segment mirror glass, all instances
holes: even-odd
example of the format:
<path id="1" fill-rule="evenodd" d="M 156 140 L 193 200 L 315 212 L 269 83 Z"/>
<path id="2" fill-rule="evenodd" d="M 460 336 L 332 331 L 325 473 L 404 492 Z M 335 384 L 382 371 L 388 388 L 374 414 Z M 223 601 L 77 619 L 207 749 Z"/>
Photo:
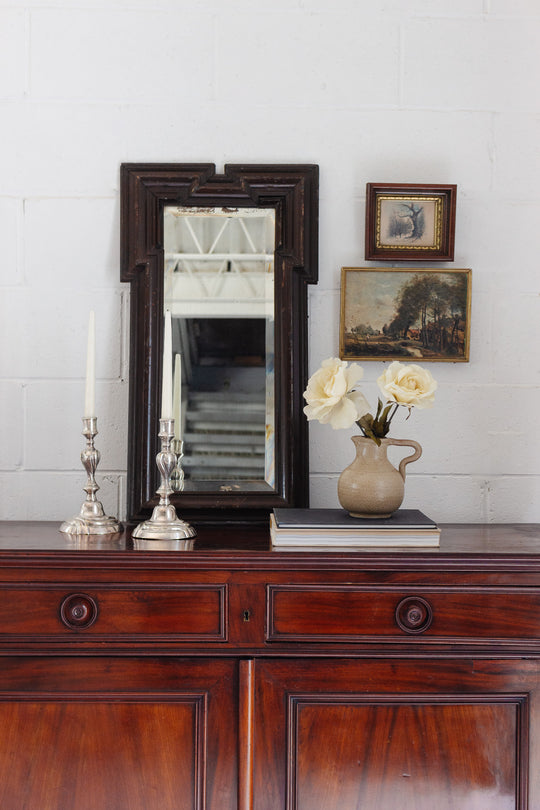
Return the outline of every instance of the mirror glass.
<path id="1" fill-rule="evenodd" d="M 163 212 L 164 278 L 164 310 L 171 310 L 173 353 L 175 361 L 176 438 L 183 440 L 184 491 L 227 491 L 242 490 L 273 491 L 275 487 L 274 288 L 275 209 L 218 207 L 203 208 L 166 205 Z"/>

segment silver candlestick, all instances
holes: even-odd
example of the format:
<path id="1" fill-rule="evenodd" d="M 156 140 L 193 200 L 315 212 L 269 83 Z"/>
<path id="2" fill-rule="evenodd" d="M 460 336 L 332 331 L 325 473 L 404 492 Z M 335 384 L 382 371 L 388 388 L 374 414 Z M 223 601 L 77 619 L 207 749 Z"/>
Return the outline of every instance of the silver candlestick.
<path id="1" fill-rule="evenodd" d="M 96 494 L 100 487 L 96 482 L 95 477 L 96 470 L 100 460 L 100 452 L 94 447 L 94 438 L 98 434 L 97 425 L 97 417 L 83 417 L 83 429 L 82 434 L 86 439 L 86 447 L 81 453 L 81 460 L 87 474 L 87 483 L 83 488 L 87 495 L 81 507 L 79 515 L 61 524 L 60 531 L 71 534 L 80 535 L 100 535 L 115 534 L 122 531 L 122 526 L 114 517 L 106 516 L 101 502 L 96 498 Z"/>
<path id="2" fill-rule="evenodd" d="M 184 441 L 179 439 L 174 439 L 172 443 L 172 448 L 176 458 L 176 465 L 171 475 L 171 486 L 174 492 L 182 492 L 184 488 L 184 473 L 182 463 Z"/>
<path id="3" fill-rule="evenodd" d="M 173 490 L 171 483 L 171 477 L 178 464 L 177 456 L 171 447 L 174 437 L 174 419 L 160 419 L 160 426 L 159 437 L 161 441 L 161 449 L 155 458 L 161 478 L 161 484 L 157 492 L 160 497 L 159 503 L 154 509 L 150 519 L 139 524 L 132 533 L 133 538 L 144 538 L 150 540 L 178 540 L 194 537 L 197 533 L 188 523 L 178 518 L 174 505 L 170 503 L 169 497 Z"/>

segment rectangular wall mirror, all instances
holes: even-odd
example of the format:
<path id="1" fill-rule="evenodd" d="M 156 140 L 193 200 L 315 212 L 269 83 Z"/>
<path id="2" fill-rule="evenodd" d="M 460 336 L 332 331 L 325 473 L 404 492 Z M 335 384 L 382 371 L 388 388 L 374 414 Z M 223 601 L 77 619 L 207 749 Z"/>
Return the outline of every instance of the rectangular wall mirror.
<path id="1" fill-rule="evenodd" d="M 181 516 L 199 522 L 265 520 L 274 506 L 305 506 L 308 501 L 307 421 L 302 411 L 307 369 L 307 284 L 317 282 L 318 196 L 318 166 L 309 165 L 229 165 L 218 175 L 213 164 L 124 164 L 121 169 L 121 279 L 131 284 L 130 323 L 130 384 L 127 519 L 144 520 L 156 502 L 157 472 L 155 461 L 160 401 L 164 312 L 170 309 L 176 374 L 177 407 L 176 436 L 184 441 L 183 480 L 178 479 L 172 500 Z"/>

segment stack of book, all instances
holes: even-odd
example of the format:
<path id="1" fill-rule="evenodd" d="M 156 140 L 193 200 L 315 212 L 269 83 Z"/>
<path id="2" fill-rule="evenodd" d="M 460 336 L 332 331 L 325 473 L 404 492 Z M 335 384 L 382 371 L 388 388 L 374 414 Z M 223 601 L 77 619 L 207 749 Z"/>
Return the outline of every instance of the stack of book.
<path id="1" fill-rule="evenodd" d="M 419 510 L 401 509 L 387 518 L 353 518 L 344 509 L 318 509 L 276 508 L 270 516 L 270 533 L 273 547 L 286 548 L 303 548 L 307 547 L 332 550 L 362 548 L 439 547 L 440 529 L 436 524 Z"/>

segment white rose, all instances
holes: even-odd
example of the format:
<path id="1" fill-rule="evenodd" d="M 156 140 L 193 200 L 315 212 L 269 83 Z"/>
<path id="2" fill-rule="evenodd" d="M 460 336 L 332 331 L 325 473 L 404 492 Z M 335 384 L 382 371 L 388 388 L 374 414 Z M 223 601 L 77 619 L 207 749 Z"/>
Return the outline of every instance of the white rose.
<path id="1" fill-rule="evenodd" d="M 426 408 L 432 406 L 434 402 L 434 393 L 437 388 L 437 384 L 430 372 L 417 365 L 404 365 L 400 362 L 394 360 L 377 381 L 380 389 L 385 397 L 389 400 L 408 407 Z"/>
<path id="2" fill-rule="evenodd" d="M 308 404 L 303 408 L 308 420 L 316 420 L 323 424 L 330 423 L 333 429 L 349 428 L 365 413 L 369 410 L 369 404 L 362 393 L 352 390 L 354 386 L 363 376 L 363 369 L 356 364 L 348 366 L 346 361 L 342 361 L 337 358 L 329 358 L 323 362 L 320 369 L 311 376 L 303 396 Z"/>

